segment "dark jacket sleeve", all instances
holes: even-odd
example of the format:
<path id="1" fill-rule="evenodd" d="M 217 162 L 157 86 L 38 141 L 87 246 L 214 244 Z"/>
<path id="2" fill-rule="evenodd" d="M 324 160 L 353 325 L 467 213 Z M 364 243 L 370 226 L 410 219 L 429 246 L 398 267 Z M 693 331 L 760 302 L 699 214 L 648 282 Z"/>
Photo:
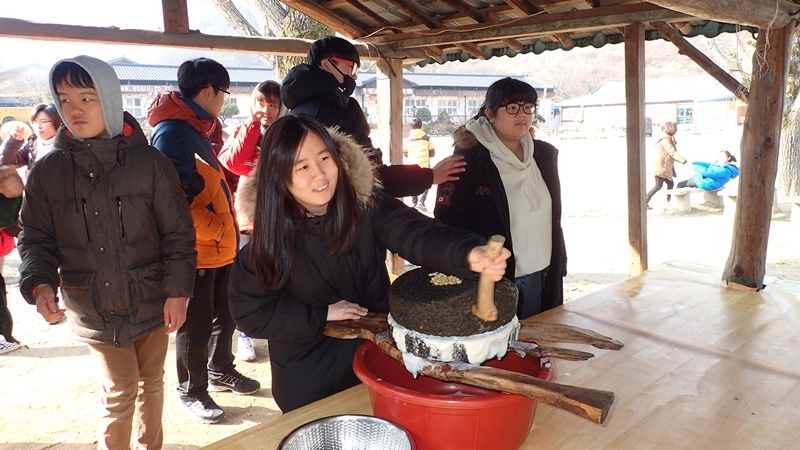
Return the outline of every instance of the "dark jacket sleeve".
<path id="1" fill-rule="evenodd" d="M 379 173 L 385 190 L 391 197 L 400 197 L 420 195 L 432 186 L 433 178 L 433 173 L 432 169 L 426 168 L 414 164 L 412 165 L 383 165 L 379 167 Z"/>
<path id="2" fill-rule="evenodd" d="M 327 306 L 319 305 L 311 305 L 283 296 L 280 292 L 267 290 L 259 284 L 255 271 L 249 263 L 249 243 L 239 251 L 231 270 L 228 287 L 228 301 L 232 316 L 240 330 L 252 337 L 267 339 L 290 339 L 320 336 L 327 319 Z"/>
<path id="3" fill-rule="evenodd" d="M 153 213 L 155 217 L 161 238 L 162 253 L 164 260 L 163 289 L 167 297 L 192 297 L 197 256 L 195 248 L 195 230 L 189 208 L 179 184 L 179 180 L 171 164 L 164 158 L 159 158 L 160 165 L 157 169 L 161 173 L 155 177 L 156 181 L 154 194 Z"/>
<path id="4" fill-rule="evenodd" d="M 31 304 L 36 303 L 31 293 L 35 287 L 41 284 L 47 284 L 57 289 L 59 285 L 59 279 L 57 270 L 60 262 L 53 219 L 50 206 L 41 186 L 48 181 L 40 179 L 34 167 L 28 178 L 20 216 L 20 222 L 23 228 L 18 238 L 18 248 L 21 259 L 20 270 L 20 291 L 27 302 Z"/>
<path id="5" fill-rule="evenodd" d="M 485 244 L 485 239 L 477 234 L 445 225 L 408 207 L 398 200 L 391 198 L 385 193 L 380 193 L 376 199 L 375 209 L 372 211 L 374 228 L 376 237 L 385 247 L 411 262 L 433 270 L 464 278 L 477 276 L 470 270 L 467 259 L 469 253 L 474 247 Z"/>
<path id="6" fill-rule="evenodd" d="M 0 165 L 12 165 L 20 167 L 28 164 L 30 147 L 26 140 L 18 140 L 9 135 L 2 145 L 2 157 L 0 157 Z"/>
<path id="7" fill-rule="evenodd" d="M 476 179 L 478 168 L 473 158 L 474 152 L 458 150 L 454 153 L 464 155 L 467 162 L 466 171 L 460 175 L 459 179 L 455 181 L 449 181 L 438 186 L 434 215 L 442 223 L 462 229 L 473 230 L 481 229 L 475 221 L 479 219 L 476 215 L 477 208 L 474 204 L 474 192 L 477 187 Z"/>
<path id="8" fill-rule="evenodd" d="M 181 185 L 184 189 L 192 184 L 195 161 L 194 151 L 195 143 L 192 142 L 190 136 L 181 126 L 182 124 L 175 121 L 165 121 L 160 123 L 154 128 L 151 140 L 151 145 L 156 148 L 173 162 L 178 173 Z"/>

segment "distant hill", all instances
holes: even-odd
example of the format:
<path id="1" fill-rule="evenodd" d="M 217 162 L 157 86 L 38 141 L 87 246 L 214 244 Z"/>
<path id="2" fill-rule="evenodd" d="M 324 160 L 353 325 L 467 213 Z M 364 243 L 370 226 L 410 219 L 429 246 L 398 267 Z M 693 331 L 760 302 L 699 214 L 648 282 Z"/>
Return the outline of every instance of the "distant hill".
<path id="1" fill-rule="evenodd" d="M 465 62 L 454 62 L 443 64 L 430 64 L 414 71 L 433 73 L 463 73 L 525 75 L 538 81 L 556 86 L 558 100 L 584 95 L 592 91 L 605 81 L 624 81 L 624 44 L 610 44 L 598 49 L 592 48 L 578 48 L 567 51 L 548 51 L 538 55 L 532 54 L 517 55 L 513 58 L 505 57 L 493 58 L 487 61 L 472 60 Z M 705 74 L 703 70 L 687 57 L 679 54 L 676 47 L 668 41 L 646 41 L 645 46 L 645 70 L 647 78 L 678 77 Z M 736 76 L 738 72 L 730 67 L 729 63 L 723 61 L 723 57 L 730 59 L 744 59 L 749 64 L 749 56 L 737 52 L 736 34 L 723 34 L 712 41 L 704 37 L 693 38 L 689 40 L 693 45 L 721 66 Z M 751 40 L 748 33 L 738 37 L 747 43 Z"/>

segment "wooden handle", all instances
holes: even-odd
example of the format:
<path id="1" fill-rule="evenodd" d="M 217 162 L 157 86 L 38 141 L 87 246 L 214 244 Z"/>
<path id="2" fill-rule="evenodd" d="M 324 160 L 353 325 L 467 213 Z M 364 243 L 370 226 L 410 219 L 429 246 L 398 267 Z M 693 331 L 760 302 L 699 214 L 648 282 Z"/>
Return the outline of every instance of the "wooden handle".
<path id="1" fill-rule="evenodd" d="M 495 368 L 478 366 L 465 370 L 457 369 L 445 363 L 431 361 L 417 373 L 443 381 L 453 381 L 482 388 L 518 394 L 567 411 L 602 425 L 606 418 L 614 399 L 614 392 L 577 387 L 550 382 L 528 375 Z M 343 339 L 365 339 L 375 343 L 385 354 L 403 365 L 402 351 L 398 350 L 388 329 L 375 334 L 378 328 L 372 326 L 362 327 L 359 320 L 327 322 L 323 332 L 326 336 Z"/>
<path id="2" fill-rule="evenodd" d="M 481 273 L 479 280 L 477 296 L 477 301 L 472 307 L 472 313 L 478 318 L 484 321 L 496 321 L 498 318 L 498 312 L 494 300 L 494 292 L 495 282 L 488 275 Z M 505 238 L 499 235 L 493 235 L 488 239 L 486 253 L 492 260 L 499 256 L 502 250 Z"/>
<path id="3" fill-rule="evenodd" d="M 510 350 L 521 351 L 529 356 L 541 358 L 546 357 L 556 358 L 564 360 L 577 361 L 584 361 L 594 357 L 594 354 L 586 352 L 571 349 L 542 346 L 541 345 L 515 341 L 510 341 L 508 348 Z"/>
<path id="4" fill-rule="evenodd" d="M 585 344 L 594 346 L 594 347 L 607 350 L 620 350 L 625 344 L 611 338 L 590 330 L 568 325 L 555 323 L 534 322 L 528 320 L 524 320 L 520 322 L 520 328 L 517 340 L 524 342 L 533 342 L 538 344 L 542 342 L 555 342 Z"/>

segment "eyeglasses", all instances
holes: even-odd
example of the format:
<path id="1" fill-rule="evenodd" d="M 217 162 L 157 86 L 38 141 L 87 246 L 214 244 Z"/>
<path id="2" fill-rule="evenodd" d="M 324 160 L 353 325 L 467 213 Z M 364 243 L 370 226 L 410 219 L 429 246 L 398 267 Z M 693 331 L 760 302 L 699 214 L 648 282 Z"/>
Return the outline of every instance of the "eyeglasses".
<path id="1" fill-rule="evenodd" d="M 45 126 L 52 123 L 54 121 L 50 120 L 40 120 L 34 123 L 38 124 L 40 126 Z"/>
<path id="2" fill-rule="evenodd" d="M 224 89 L 220 88 L 215 88 L 219 91 L 223 92 L 224 94 L 224 98 L 227 99 L 231 96 L 231 93 L 228 91 Z"/>
<path id="3" fill-rule="evenodd" d="M 352 61 L 341 58 L 335 57 L 328 58 L 331 62 L 335 62 L 346 65 L 350 69 L 350 73 L 346 74 L 354 78 L 357 74 L 358 70 L 358 66 Z"/>
<path id="4" fill-rule="evenodd" d="M 508 114 L 518 114 L 521 107 L 525 114 L 531 115 L 535 113 L 536 109 L 536 105 L 531 103 L 525 103 L 527 104 L 519 103 L 510 103 L 504 106 Z"/>

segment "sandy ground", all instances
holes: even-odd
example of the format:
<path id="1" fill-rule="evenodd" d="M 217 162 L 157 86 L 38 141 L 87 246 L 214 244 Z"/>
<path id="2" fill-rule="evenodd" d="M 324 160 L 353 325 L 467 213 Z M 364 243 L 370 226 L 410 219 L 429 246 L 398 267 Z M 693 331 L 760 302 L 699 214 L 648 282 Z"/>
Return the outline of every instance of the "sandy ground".
<path id="1" fill-rule="evenodd" d="M 26 347 L 0 357 L 0 449 L 87 449 L 93 447 L 98 410 L 98 387 L 92 360 L 85 346 L 73 341 L 68 324 L 49 326 L 19 295 L 17 281 L 18 257 L 15 252 L 6 259 L 4 272 L 8 285 L 10 307 L 15 320 L 15 335 Z M 572 300 L 624 279 L 628 276 L 628 260 L 624 139 L 553 141 L 561 150 L 560 168 L 562 177 L 564 209 L 563 223 L 569 256 L 565 293 L 567 300 Z M 260 359 L 254 363 L 239 363 L 236 369 L 261 381 L 263 389 L 253 396 L 238 396 L 228 393 L 213 393 L 213 398 L 226 410 L 227 418 L 218 424 L 204 425 L 193 422 L 178 406 L 173 351 L 168 354 L 165 379 L 166 395 L 164 419 L 166 449 L 194 449 L 280 415 L 269 390 L 270 371 L 265 340 L 256 344 Z M 651 202 L 654 209 L 648 213 L 649 262 L 651 267 L 672 259 L 683 259 L 718 268 L 721 274 L 730 249 L 732 221 L 724 217 L 720 208 L 700 204 L 691 214 L 677 215 L 666 209 L 668 205 L 662 193 Z M 796 238 L 800 225 L 789 222 L 784 212 L 773 216 L 767 261 L 767 283 L 775 277 L 800 280 L 800 242 Z M 711 160 L 720 149 L 736 149 L 737 136 L 679 136 L 679 151 L 692 160 Z M 436 138 L 438 160 L 449 152 L 448 139 Z M 433 206 L 433 191 L 427 204 Z M 648 175 L 648 186 L 653 184 Z"/>

